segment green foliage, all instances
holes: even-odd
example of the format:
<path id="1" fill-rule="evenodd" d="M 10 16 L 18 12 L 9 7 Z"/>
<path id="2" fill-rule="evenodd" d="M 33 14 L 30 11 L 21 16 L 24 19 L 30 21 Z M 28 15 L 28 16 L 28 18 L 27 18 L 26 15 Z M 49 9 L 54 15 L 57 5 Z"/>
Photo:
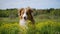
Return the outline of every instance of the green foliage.
<path id="1" fill-rule="evenodd" d="M 36 22 L 35 25 L 35 29 L 33 29 L 33 25 L 29 24 L 28 25 L 28 29 L 24 29 L 27 30 L 22 32 L 25 34 L 25 33 L 28 34 L 55 34 L 59 32 L 60 32 L 60 22 L 58 22 L 53 20 L 47 19 L 49 20 L 45 19 L 45 21 Z M 5 22 L 1 24 L 1 23 L 0 21 L 1 26 L 0 24 L 0 34 L 20 34 L 21 30 L 21 29 L 18 23 L 12 23 L 14 22 L 11 23 L 7 22 L 9 23 L 5 23 Z M 5 18 L 4 17 L 4 19 L 5 19 Z M 7 19 L 7 18 L 6 17 L 6 19 Z M 40 19 L 39 18 L 39 20 L 40 20 Z M 29 20 L 29 22 L 30 22 L 30 21 Z M 26 33 L 26 31 L 27 31 L 27 32 Z"/>
<path id="2" fill-rule="evenodd" d="M 59 32 L 60 32 L 60 23 L 49 20 L 42 22 L 36 24 L 36 29 L 39 34 L 55 34 Z"/>
<path id="3" fill-rule="evenodd" d="M 33 11 L 34 15 L 34 19 L 35 18 L 34 20 L 37 22 L 35 22 L 35 26 L 36 26 L 34 30 L 33 27 L 31 26 L 34 26 L 29 23 L 28 25 L 28 29 L 27 30 L 25 29 L 26 30 L 22 32 L 25 34 L 60 34 L 60 9 L 55 9 L 51 8 L 49 9 L 33 9 L 34 13 Z M 21 33 L 21 29 L 18 23 L 19 21 L 19 19 L 18 18 L 14 18 L 15 17 L 17 17 L 18 16 L 17 9 L 7 9 L 5 10 L 0 10 L 0 18 L 1 16 L 0 21 L 0 34 L 21 34 L 20 31 Z M 4 17 L 9 17 L 11 18 L 2 18 Z M 13 20 L 12 18 L 11 17 L 13 17 Z M 27 31 L 27 32 L 26 33 L 26 31 Z"/>
<path id="4" fill-rule="evenodd" d="M 58 9 L 56 9 L 52 11 L 51 14 L 56 16 L 60 16 L 60 10 Z"/>
<path id="5" fill-rule="evenodd" d="M 49 16 L 49 14 L 57 16 L 60 16 L 60 9 L 57 9 L 52 8 L 48 9 L 33 9 L 34 16 L 40 15 L 43 14 L 48 14 Z M 14 9 L 8 9 L 4 10 L 0 9 L 0 17 L 17 17 L 18 15 L 18 11 L 15 7 Z"/>
<path id="6" fill-rule="evenodd" d="M 13 14 L 14 17 L 14 15 L 17 16 L 17 9 L 7 9 L 5 10 L 0 10 L 0 17 L 8 17 Z"/>
<path id="7" fill-rule="evenodd" d="M 60 32 L 60 22 L 58 22 L 50 20 L 44 20 L 46 21 L 39 22 L 35 24 L 36 28 L 34 30 L 33 27 L 31 24 L 28 25 L 29 27 L 27 31 L 27 34 L 55 34 L 59 32 Z"/>
<path id="8" fill-rule="evenodd" d="M 20 30 L 20 28 L 18 24 L 16 23 L 14 24 L 2 24 L 0 27 L 0 34 L 18 34 Z"/>

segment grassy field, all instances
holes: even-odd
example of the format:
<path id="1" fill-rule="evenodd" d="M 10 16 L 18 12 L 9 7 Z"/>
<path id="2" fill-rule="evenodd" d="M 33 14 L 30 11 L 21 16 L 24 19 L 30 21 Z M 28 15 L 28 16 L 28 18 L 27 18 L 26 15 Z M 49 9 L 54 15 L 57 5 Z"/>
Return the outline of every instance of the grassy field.
<path id="1" fill-rule="evenodd" d="M 37 17 L 33 18 L 35 19 L 35 24 L 36 22 L 35 26 L 36 26 L 35 30 L 31 29 L 31 28 L 30 26 L 29 31 L 28 29 L 26 34 L 33 34 L 34 31 L 35 33 L 36 34 L 60 34 L 60 19 L 59 18 L 57 19 L 53 19 L 41 18 L 42 17 L 38 18 L 39 17 L 35 18 Z M 21 34 L 19 33 L 21 30 L 19 25 L 19 21 L 18 17 L 16 18 L 11 19 L 9 18 L 0 18 L 0 34 Z M 24 31 L 24 33 L 25 33 L 25 32 Z"/>
<path id="2" fill-rule="evenodd" d="M 22 31 L 23 33 L 24 34 L 60 34 L 60 8 L 51 8 L 47 9 L 49 8 L 45 9 L 40 9 L 32 8 L 33 12 L 34 20 L 35 20 L 35 24 L 36 28 L 34 29 L 33 30 L 30 24 L 28 24 L 29 29 L 28 27 L 28 30 Z M 18 13 L 18 9 L 17 8 L 13 8 L 12 10 L 12 8 L 10 9 L 6 8 L 8 9 L 0 9 L 0 34 L 20 34 L 20 33 L 22 29 L 20 28 L 19 23 Z M 30 11 L 30 10 L 29 9 L 29 11 Z"/>

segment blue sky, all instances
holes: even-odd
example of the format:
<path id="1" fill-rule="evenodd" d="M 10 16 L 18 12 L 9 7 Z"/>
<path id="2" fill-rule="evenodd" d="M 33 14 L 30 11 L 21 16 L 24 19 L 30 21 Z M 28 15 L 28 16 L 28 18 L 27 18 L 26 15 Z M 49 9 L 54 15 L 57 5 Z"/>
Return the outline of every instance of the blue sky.
<path id="1" fill-rule="evenodd" d="M 60 8 L 60 0 L 0 0 L 0 9 L 4 9 L 11 8 L 20 8 L 25 7 L 23 8 L 30 6 L 32 8 L 42 9 L 53 8 Z"/>

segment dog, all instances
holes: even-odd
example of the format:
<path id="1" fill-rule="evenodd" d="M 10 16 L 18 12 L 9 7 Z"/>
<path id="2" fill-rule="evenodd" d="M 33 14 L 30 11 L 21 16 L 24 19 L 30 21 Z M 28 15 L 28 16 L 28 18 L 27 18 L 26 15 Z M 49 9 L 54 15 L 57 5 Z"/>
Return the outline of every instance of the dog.
<path id="1" fill-rule="evenodd" d="M 24 28 L 28 29 L 28 27 L 26 23 L 27 23 L 27 20 L 31 21 L 31 23 L 33 26 L 34 27 L 35 22 L 32 14 L 33 10 L 29 7 L 25 8 L 23 8 L 19 9 L 18 13 L 19 17 L 20 21 L 19 19 L 19 24 L 22 29 Z"/>
<path id="2" fill-rule="evenodd" d="M 26 8 L 22 8 L 18 11 L 19 19 L 20 17 L 19 24 L 22 26 L 26 26 L 26 21 L 29 20 L 32 22 L 33 25 L 35 22 L 33 18 L 32 12 L 34 11 L 29 7 Z"/>

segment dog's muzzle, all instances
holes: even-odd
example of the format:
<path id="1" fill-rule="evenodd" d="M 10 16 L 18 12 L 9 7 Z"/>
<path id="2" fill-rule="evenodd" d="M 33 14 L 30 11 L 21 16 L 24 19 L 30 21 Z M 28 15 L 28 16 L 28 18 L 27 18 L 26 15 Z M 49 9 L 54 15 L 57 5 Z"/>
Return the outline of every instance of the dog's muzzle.
<path id="1" fill-rule="evenodd" d="M 24 17 L 25 20 L 27 20 L 27 17 Z"/>

